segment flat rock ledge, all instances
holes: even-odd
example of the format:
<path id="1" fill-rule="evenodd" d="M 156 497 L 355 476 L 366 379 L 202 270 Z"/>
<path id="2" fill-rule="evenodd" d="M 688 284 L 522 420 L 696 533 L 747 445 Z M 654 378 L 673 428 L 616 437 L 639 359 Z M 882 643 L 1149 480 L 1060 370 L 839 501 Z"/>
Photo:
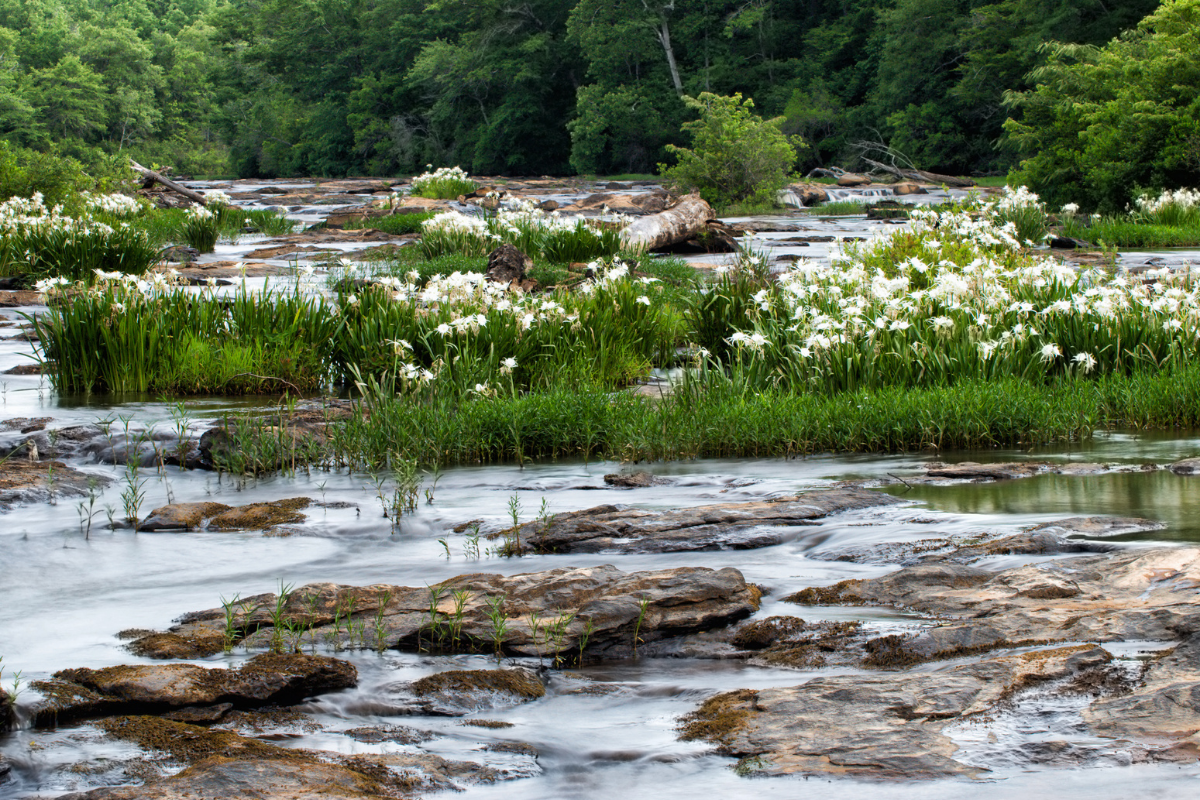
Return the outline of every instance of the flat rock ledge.
<path id="1" fill-rule="evenodd" d="M 1093 644 L 1013 654 L 932 672 L 821 677 L 795 687 L 737 691 L 714 696 L 680 722 L 681 739 L 712 742 L 721 753 L 739 758 L 739 773 L 760 775 L 823 774 L 909 780 L 976 775 L 983 771 L 957 761 L 953 757 L 958 746 L 942 731 L 957 720 L 985 713 L 1018 690 L 1045 681 L 1067 678 L 1103 667 L 1112 659 L 1109 653 Z"/>
<path id="2" fill-rule="evenodd" d="M 347 662 L 330 657 L 298 654 L 263 654 L 252 659 L 239 669 L 208 668 L 190 664 L 161 664 L 120 666 L 97 669 L 68 669 L 55 673 L 52 680 L 35 682 L 32 686 L 46 698 L 32 709 L 33 724 L 39 727 L 50 727 L 77 719 L 140 713 L 162 713 L 185 710 L 184 719 L 214 721 L 231 708 L 252 708 L 270 704 L 285 704 L 299 702 L 316 694 L 353 687 L 357 684 L 357 669 Z"/>
<path id="3" fill-rule="evenodd" d="M 604 505 L 580 511 L 564 513 L 523 524 L 517 530 L 521 548 L 540 553 L 656 553 L 760 548 L 780 544 L 785 540 L 785 528 L 816 524 L 818 520 L 842 512 L 897 504 L 903 501 L 886 494 L 852 486 L 844 486 L 765 501 L 720 504 L 665 511 L 648 511 L 617 505 Z M 494 535 L 512 539 L 511 528 Z"/>
<path id="4" fill-rule="evenodd" d="M 919 661 L 964 655 L 1021 643 L 1071 641 L 1177 640 L 1200 631 L 1200 547 L 1166 547 L 1120 551 L 1079 557 L 994 572 L 962 564 L 943 562 L 909 566 L 877 579 L 844 581 L 830 587 L 805 589 L 785 599 L 805 605 L 869 604 L 911 609 L 941 618 L 942 623 L 911 637 L 891 636 L 875 640 L 877 666 L 902 666 Z"/>
<path id="5" fill-rule="evenodd" d="M 148 753 L 146 760 L 152 770 L 165 757 L 169 762 L 188 765 L 183 771 L 134 786 L 103 788 L 60 796 L 60 800 L 225 800 L 229 798 L 253 798 L 257 800 L 367 800 L 406 797 L 423 790 L 460 790 L 470 783 L 493 783 L 513 776 L 504 771 L 471 762 L 451 761 L 432 754 L 402 752 L 352 756 L 284 747 L 230 732 L 145 716 L 124 716 L 102 720 L 96 725 L 109 737 L 134 744 Z"/>
<path id="6" fill-rule="evenodd" d="M 997 462 L 983 463 L 966 461 L 953 464 L 934 462 L 924 465 L 925 474 L 922 478 L 905 479 L 910 482 L 938 483 L 952 481 L 984 482 L 1025 478 L 1047 474 L 1083 476 L 1117 473 L 1156 471 L 1162 468 L 1154 463 L 1134 466 L 1084 462 Z"/>
<path id="7" fill-rule="evenodd" d="M 282 601 L 282 613 L 275 615 L 278 598 L 272 594 L 241 599 L 232 607 L 233 618 L 227 630 L 225 609 L 219 608 L 186 615 L 169 632 L 144 635 L 129 645 L 139 655 L 161 658 L 193 658 L 213 654 L 232 644 L 265 649 L 292 649 L 314 645 L 341 648 L 432 650 L 436 652 L 495 652 L 515 655 L 578 660 L 629 656 L 638 645 L 723 627 L 751 615 L 758 607 L 762 592 L 735 569 L 682 568 L 628 573 L 608 565 L 588 568 L 566 568 L 511 576 L 483 573 L 462 575 L 431 587 L 308 585 L 292 592 Z M 505 622 L 499 638 L 493 620 L 497 607 Z M 275 621 L 286 621 L 286 631 L 274 628 Z"/>
<path id="8" fill-rule="evenodd" d="M 0 510 L 7 510 L 17 505 L 49 502 L 58 497 L 84 497 L 94 487 L 97 491 L 111 483 L 111 478 L 79 471 L 60 461 L 47 461 L 29 460 L 27 452 L 13 452 L 0 465 Z"/>
<path id="9" fill-rule="evenodd" d="M 411 715 L 460 717 L 480 712 L 499 710 L 534 701 L 545 696 L 545 687 L 539 677 L 530 670 L 518 668 L 485 670 L 448 670 L 423 677 L 414 682 L 387 687 L 385 695 L 391 705 L 386 710 L 387 715 Z M 381 713 L 378 700 L 372 700 L 375 713 Z"/>

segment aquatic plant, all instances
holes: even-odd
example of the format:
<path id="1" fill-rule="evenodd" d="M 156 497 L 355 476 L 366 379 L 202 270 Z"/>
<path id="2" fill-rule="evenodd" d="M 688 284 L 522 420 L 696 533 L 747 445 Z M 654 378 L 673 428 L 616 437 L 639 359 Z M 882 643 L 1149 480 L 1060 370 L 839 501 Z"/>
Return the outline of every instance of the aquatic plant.
<path id="1" fill-rule="evenodd" d="M 455 199 L 462 195 L 469 194 L 475 191 L 476 183 L 458 166 L 445 167 L 414 177 L 411 184 L 412 195 L 435 199 Z M 428 165 L 428 169 L 432 170 L 432 165 Z"/>
<path id="2" fill-rule="evenodd" d="M 502 244 L 509 244 L 531 257 L 562 263 L 582 262 L 597 258 L 610 258 L 621 251 L 620 232 L 626 225 L 622 222 L 593 222 L 580 217 L 566 217 L 541 211 L 527 200 L 514 207 L 501 209 L 493 216 L 483 218 L 452 211 L 439 214 L 422 225 L 421 250 L 428 260 L 451 254 L 484 256 Z"/>
<path id="3" fill-rule="evenodd" d="M 485 612 L 491 624 L 490 636 L 496 661 L 498 666 L 503 656 L 503 642 L 509 631 L 509 620 L 503 609 L 505 598 L 501 597 L 490 597 L 485 600 L 487 611 Z"/>
<path id="4" fill-rule="evenodd" d="M 203 206 L 194 205 L 186 209 L 183 219 L 179 227 L 179 235 L 184 243 L 203 253 L 213 252 L 220 233 L 220 214 Z"/>
<path id="5" fill-rule="evenodd" d="M 641 598 L 638 603 L 638 615 L 635 624 L 633 636 L 633 652 L 636 657 L 638 645 L 641 641 L 640 636 L 640 629 L 645 619 L 650 603 L 650 598 Z"/>

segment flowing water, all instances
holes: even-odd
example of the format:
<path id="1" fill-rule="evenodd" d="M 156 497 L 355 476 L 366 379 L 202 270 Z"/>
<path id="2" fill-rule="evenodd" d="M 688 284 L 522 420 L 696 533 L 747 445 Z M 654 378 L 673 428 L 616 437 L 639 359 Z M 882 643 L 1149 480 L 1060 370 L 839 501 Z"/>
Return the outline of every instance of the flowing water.
<path id="1" fill-rule="evenodd" d="M 1035 478 L 984 485 L 886 486 L 907 503 L 845 514 L 791 530 L 780 545 L 754 550 L 682 554 L 471 557 L 467 538 L 450 530 L 464 520 L 504 521 L 510 496 L 518 495 L 529 519 L 544 499 L 551 514 L 615 502 L 651 509 L 764 499 L 853 478 L 881 481 L 918 475 L 932 454 L 827 456 L 797 460 L 713 460 L 645 465 L 645 469 L 673 480 L 671 485 L 626 491 L 605 486 L 602 478 L 621 464 L 579 461 L 447 469 L 434 486 L 434 499 L 393 530 L 365 476 L 318 472 L 243 482 L 169 467 L 147 475 L 145 510 L 169 502 L 212 500 L 234 505 L 299 496 L 321 501 L 295 535 L 271 538 L 258 533 L 143 533 L 107 529 L 105 507 L 120 509 L 123 469 L 97 464 L 71 464 L 115 480 L 98 494 L 94 524 L 86 538 L 77 498 L 0 512 L 0 648 L 7 684 L 16 669 L 27 683 L 64 668 L 140 663 L 115 635 L 126 628 L 165 629 L 183 612 L 216 607 L 221 599 L 316 581 L 423 586 L 466 572 L 517 573 L 610 563 L 628 571 L 684 566 L 737 567 L 748 580 L 771 589 L 758 616 L 799 615 L 807 619 L 860 620 L 876 633 L 911 631 L 925 623 L 899 612 L 867 608 L 804 608 L 776 599 L 801 588 L 884 574 L 895 566 L 832 560 L 843 550 L 937 538 L 1014 533 L 1029 525 L 1078 515 L 1142 516 L 1167 523 L 1165 530 L 1119 538 L 1132 548 L 1163 541 L 1200 541 L 1198 480 L 1163 471 Z M 747 779 L 733 773 L 733 760 L 712 754 L 708 745 L 678 741 L 676 721 L 717 691 L 790 685 L 849 669 L 809 671 L 751 666 L 739 661 L 647 657 L 552 673 L 544 700 L 480 715 L 512 724 L 508 729 L 467 728 L 453 718 L 398 715 L 391 697 L 393 685 L 449 668 L 482 667 L 492 663 L 482 657 L 392 653 L 340 653 L 359 669 L 359 687 L 311 701 L 302 707 L 320 728 L 265 732 L 277 744 L 349 753 L 424 751 L 503 769 L 514 779 L 462 787 L 464 798 L 752 797 L 881 798 L 1027 798 L 1032 793 L 1074 798 L 1193 798 L 1200 787 L 1200 767 L 1133 764 L 1122 743 L 1090 738 L 1081 724 L 1079 703 L 1048 693 L 1029 693 L 988 723 L 962 722 L 951 731 L 962 761 L 990 770 L 982 779 L 879 783 L 841 778 Z M 22 730 L 0 738 L 0 754 L 13 765 L 0 783 L 0 797 L 48 796 L 133 780 L 124 765 L 137 751 L 83 724 L 54 731 Z M 168 405 L 150 398 L 119 403 L 57 397 L 39 377 L 0 377 L 0 417 L 52 417 L 51 428 L 125 416 L 133 430 L 173 427 Z M 1067 450 L 938 454 L 940 460 L 1102 461 L 1130 466 L 1200 455 L 1200 438 L 1116 434 Z M 341 733 L 349 729 L 390 724 L 426 730 L 431 737 L 420 745 L 362 743 Z M 251 409 L 263 401 L 214 398 L 187 402 L 193 430 L 201 430 L 227 409 Z M 1029 755 L 1046 742 L 1064 742 L 1088 755 L 1072 768 L 1048 765 Z M 29 343 L 0 341 L 0 371 L 28 360 Z M 1130 669 L 1161 643 L 1129 643 L 1115 652 Z M 249 656 L 240 651 L 199 661 L 214 666 L 240 663 Z M 800 223 L 821 231 L 864 222 L 806 220 Z M 996 570 L 1037 558 L 1009 556 L 983 562 Z"/>

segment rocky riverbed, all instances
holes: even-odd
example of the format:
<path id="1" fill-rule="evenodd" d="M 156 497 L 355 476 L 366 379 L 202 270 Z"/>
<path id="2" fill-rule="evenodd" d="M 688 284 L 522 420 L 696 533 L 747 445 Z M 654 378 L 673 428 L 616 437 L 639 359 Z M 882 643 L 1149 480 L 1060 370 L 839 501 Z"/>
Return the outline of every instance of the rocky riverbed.
<path id="1" fill-rule="evenodd" d="M 0 598 L 5 610 L 0 632 L 0 797 L 174 798 L 414 797 L 452 790 L 469 798 L 600 798 L 612 795 L 874 798 L 983 796 L 1191 797 L 1200 774 L 1200 512 L 1196 492 L 1200 440 L 1115 434 L 1076 449 L 632 465 L 569 462 L 454 469 L 426 482 L 430 499 L 394 526 L 367 477 L 334 470 L 235 480 L 215 468 L 234 446 L 226 431 L 243 414 L 275 426 L 294 441 L 320 445 L 330 420 L 362 412 L 352 401 L 299 404 L 286 415 L 260 400 L 189 400 L 186 418 L 153 397 L 106 401 L 54 396 L 29 363 L 30 342 L 18 336 L 0 341 Z M 288 237 L 247 239 L 192 262 L 193 278 L 256 282 L 296 275 L 296 264 L 335 266 L 336 257 L 409 244 L 406 238 L 338 229 L 337 214 L 365 214 L 395 188 L 374 180 L 322 183 L 221 185 L 243 203 L 278 204 L 300 221 L 335 225 Z M 838 236 L 864 236 L 890 221 L 794 216 L 734 221 L 780 257 L 821 256 Z M 652 214 L 662 200 L 658 187 L 530 181 L 497 190 L 584 213 Z M 131 484 L 141 492 L 138 526 L 121 523 Z"/>

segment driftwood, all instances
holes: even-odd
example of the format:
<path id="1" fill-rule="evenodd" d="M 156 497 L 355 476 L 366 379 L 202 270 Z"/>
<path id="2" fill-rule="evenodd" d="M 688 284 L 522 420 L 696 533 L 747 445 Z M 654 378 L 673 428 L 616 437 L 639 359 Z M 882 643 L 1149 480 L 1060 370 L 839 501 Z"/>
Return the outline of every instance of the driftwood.
<path id="1" fill-rule="evenodd" d="M 977 185 L 972 179 L 942 175 L 914 169 L 904 169 L 873 160 L 864 156 L 859 157 L 874 168 L 891 174 L 906 180 L 945 185 L 954 188 L 964 188 L 973 187 Z"/>
<path id="2" fill-rule="evenodd" d="M 161 184 L 167 188 L 201 205 L 206 205 L 207 201 L 204 196 L 179 184 L 174 182 L 158 173 L 142 166 L 131 159 L 131 165 L 134 170 L 143 175 L 147 179 Z"/>
<path id="3" fill-rule="evenodd" d="M 705 229 L 708 221 L 716 218 L 716 214 L 708 203 L 697 194 L 683 196 L 673 207 L 662 212 L 639 219 L 626 228 L 621 236 L 623 248 L 634 250 L 655 250 L 668 247 L 691 238 Z"/>

